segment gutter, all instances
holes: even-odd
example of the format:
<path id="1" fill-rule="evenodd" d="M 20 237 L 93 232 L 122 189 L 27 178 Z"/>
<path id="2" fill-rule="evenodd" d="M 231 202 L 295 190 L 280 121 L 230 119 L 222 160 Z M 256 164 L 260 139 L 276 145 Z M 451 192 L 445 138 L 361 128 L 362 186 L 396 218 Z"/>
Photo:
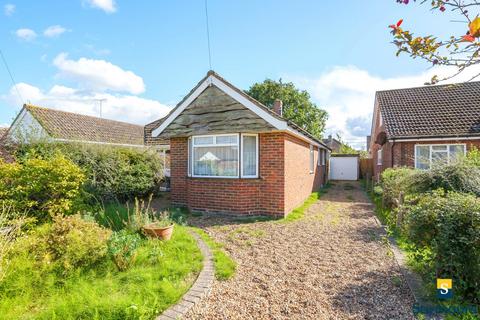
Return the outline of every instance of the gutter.
<path id="1" fill-rule="evenodd" d="M 476 135 L 478 136 L 449 136 L 427 137 L 404 137 L 394 138 L 388 139 L 388 142 L 405 142 L 426 141 L 437 141 L 458 140 L 480 140 L 480 135 Z"/>

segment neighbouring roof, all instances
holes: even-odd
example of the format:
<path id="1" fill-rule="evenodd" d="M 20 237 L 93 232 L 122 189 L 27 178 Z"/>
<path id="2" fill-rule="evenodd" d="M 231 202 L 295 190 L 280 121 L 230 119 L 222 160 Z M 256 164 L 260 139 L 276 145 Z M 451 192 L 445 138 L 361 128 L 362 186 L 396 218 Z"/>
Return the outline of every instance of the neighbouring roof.
<path id="1" fill-rule="evenodd" d="M 30 112 L 32 116 L 36 119 L 47 133 L 54 138 L 75 141 L 106 143 L 128 145 L 143 145 L 144 126 L 89 116 L 68 112 L 25 104 L 24 108 Z"/>
<path id="2" fill-rule="evenodd" d="M 376 98 L 388 138 L 447 137 L 480 135 L 480 82 L 467 82 L 463 83 L 429 86 L 382 91 L 376 92 Z"/>
<path id="3" fill-rule="evenodd" d="M 170 120 L 172 120 L 177 116 L 173 116 L 179 108 L 186 107 L 185 103 L 197 92 L 199 88 L 207 82 L 211 85 L 220 84 L 233 91 L 243 99 L 245 99 L 263 112 L 268 114 L 268 117 L 277 119 L 286 124 L 286 126 L 289 130 L 307 138 L 330 150 L 330 148 L 320 139 L 315 138 L 314 136 L 304 129 L 289 120 L 284 118 L 269 108 L 247 94 L 242 90 L 236 87 L 212 70 L 210 70 L 207 74 L 171 111 L 167 116 L 162 119 L 160 119 L 153 123 L 155 128 L 151 131 L 153 136 L 158 135 L 164 129 L 160 128 L 164 125 L 168 126 Z"/>
<path id="4" fill-rule="evenodd" d="M 7 127 L 0 127 L 0 139 L 1 141 L 5 134 L 7 133 L 9 128 Z"/>

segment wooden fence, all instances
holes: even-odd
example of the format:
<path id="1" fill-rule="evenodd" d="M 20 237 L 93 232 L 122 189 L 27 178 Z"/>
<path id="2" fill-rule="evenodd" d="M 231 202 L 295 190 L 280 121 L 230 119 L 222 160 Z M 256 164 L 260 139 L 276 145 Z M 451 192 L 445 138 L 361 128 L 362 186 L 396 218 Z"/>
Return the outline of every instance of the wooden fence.
<path id="1" fill-rule="evenodd" d="M 368 177 L 372 177 L 373 175 L 373 159 L 367 158 L 363 158 L 361 159 L 360 160 L 360 178 L 364 179 Z"/>

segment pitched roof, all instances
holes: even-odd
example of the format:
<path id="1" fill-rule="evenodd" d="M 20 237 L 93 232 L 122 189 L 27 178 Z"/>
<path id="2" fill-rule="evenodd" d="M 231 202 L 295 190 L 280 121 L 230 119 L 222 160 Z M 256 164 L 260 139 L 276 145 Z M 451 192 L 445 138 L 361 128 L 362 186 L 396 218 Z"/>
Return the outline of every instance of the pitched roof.
<path id="1" fill-rule="evenodd" d="M 24 106 L 48 133 L 51 137 L 59 139 L 107 143 L 127 145 L 143 145 L 143 136 L 144 128 L 143 126 L 117 121 L 89 116 L 68 112 L 40 107 L 26 104 Z"/>
<path id="2" fill-rule="evenodd" d="M 413 137 L 447 137 L 480 135 L 480 82 L 467 82 L 463 83 L 429 86 L 382 91 L 376 92 L 376 98 L 383 120 L 388 138 Z"/>
<path id="3" fill-rule="evenodd" d="M 266 118 L 273 119 L 280 121 L 292 132 L 296 133 L 309 139 L 328 149 L 331 149 L 323 143 L 320 138 L 318 139 L 301 127 L 289 120 L 284 118 L 243 91 L 236 87 L 212 70 L 210 70 L 205 77 L 201 79 L 198 83 L 171 111 L 165 118 L 158 120 L 156 128 L 152 130 L 152 135 L 159 135 L 163 130 L 162 126 L 166 126 L 179 114 L 175 115 L 173 114 L 178 113 L 178 109 L 185 108 L 190 103 L 186 103 L 197 93 L 200 94 L 205 89 L 201 86 L 210 85 L 220 85 L 225 88 L 232 90 L 235 94 L 256 107 L 263 113 Z"/>

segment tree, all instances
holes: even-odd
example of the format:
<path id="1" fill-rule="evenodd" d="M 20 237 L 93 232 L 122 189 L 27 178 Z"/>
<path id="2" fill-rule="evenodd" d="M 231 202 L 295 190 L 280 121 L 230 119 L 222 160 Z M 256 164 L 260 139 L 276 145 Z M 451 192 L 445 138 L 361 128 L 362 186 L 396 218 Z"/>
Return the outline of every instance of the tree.
<path id="1" fill-rule="evenodd" d="M 310 133 L 315 137 L 319 139 L 321 138 L 325 127 L 325 123 L 328 117 L 327 112 L 317 107 L 310 99 L 310 94 L 306 91 L 297 89 L 292 82 L 285 83 L 280 79 L 278 82 L 267 78 L 264 82 L 253 84 L 246 93 L 266 106 L 272 108 L 275 100 L 280 99 L 283 103 L 283 116 Z"/>
<path id="2" fill-rule="evenodd" d="M 466 69 L 472 66 L 480 63 L 480 18 L 478 15 L 480 8 L 480 2 L 477 0 L 432 0 L 428 2 L 431 6 L 431 10 L 436 11 L 442 14 L 448 10 L 455 14 L 458 14 L 462 20 L 459 22 L 464 24 L 466 33 L 464 35 L 458 34 L 451 35 L 449 39 L 439 39 L 435 35 L 416 36 L 411 32 L 402 28 L 403 19 L 389 26 L 394 37 L 393 43 L 397 46 L 397 56 L 402 53 L 408 54 L 413 58 L 420 58 L 434 65 L 453 66 L 457 68 L 457 71 L 446 77 L 439 79 L 437 75 L 434 75 L 428 84 L 434 84 L 455 77 Z M 408 5 L 410 0 L 396 0 L 397 3 Z M 480 76 L 480 72 L 469 79 L 472 80 Z M 424 5 L 427 0 L 423 0 L 419 2 Z"/>

